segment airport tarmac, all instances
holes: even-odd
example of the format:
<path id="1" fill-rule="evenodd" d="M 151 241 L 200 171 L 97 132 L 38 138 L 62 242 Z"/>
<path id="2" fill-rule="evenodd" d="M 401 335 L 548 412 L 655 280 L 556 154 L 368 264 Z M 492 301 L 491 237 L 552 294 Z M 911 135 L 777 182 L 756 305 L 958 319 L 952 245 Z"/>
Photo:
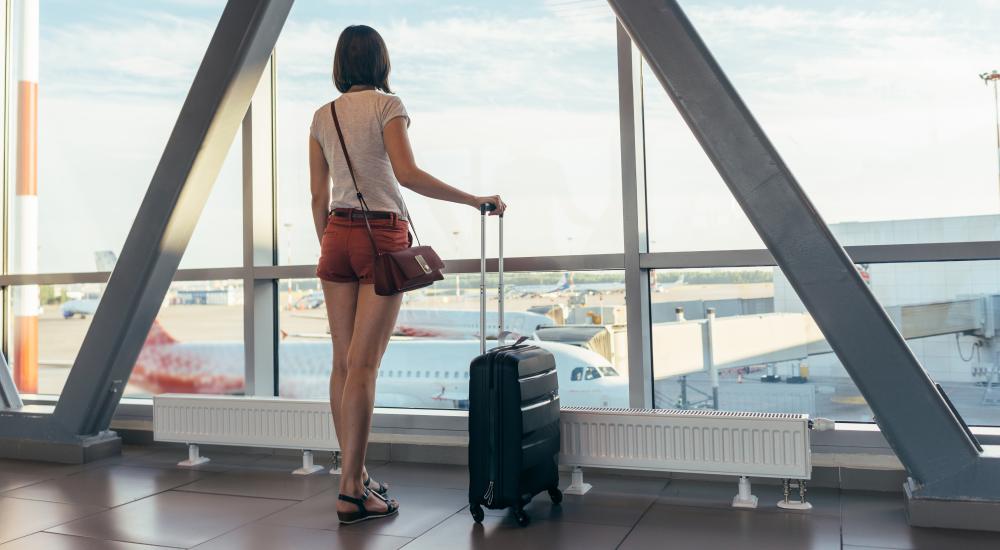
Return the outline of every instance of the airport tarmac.
<path id="1" fill-rule="evenodd" d="M 57 307 L 46 307 L 39 319 L 40 393 L 59 394 L 90 324 L 90 318 L 63 319 Z M 158 321 L 171 336 L 182 342 L 204 341 L 208 342 L 241 341 L 243 337 L 243 305 L 168 305 L 161 310 Z M 815 390 L 815 415 L 847 421 L 869 422 L 872 414 L 849 378 L 833 377 L 822 378 L 812 377 L 806 385 L 767 384 L 774 392 L 803 391 L 802 386 Z M 1000 406 L 982 404 L 984 387 L 969 383 L 944 383 L 945 390 L 970 424 L 1000 424 Z M 324 310 L 321 306 L 315 310 L 281 311 L 279 315 L 280 328 L 290 334 L 307 336 L 290 336 L 288 340 L 303 339 L 324 339 L 327 332 Z M 709 294 L 716 296 L 732 296 L 737 289 L 742 297 L 758 297 L 768 291 L 769 284 L 719 285 L 732 287 L 711 290 L 704 288 L 718 285 L 693 285 L 675 288 L 666 293 L 654 293 L 654 299 L 672 300 L 703 299 Z M 459 300 L 454 297 L 439 296 L 426 300 L 413 300 L 413 307 L 428 307 L 433 303 L 435 307 L 468 309 L 478 307 L 478 297 L 466 296 Z M 670 407 L 678 405 L 680 383 L 676 379 L 656 382 L 661 405 Z M 546 303 L 561 303 L 559 296 L 528 298 L 514 298 L 507 302 L 508 311 L 524 310 L 531 306 Z M 688 376 L 689 401 L 698 401 L 697 390 L 711 393 L 706 373 Z M 607 292 L 587 297 L 587 305 L 615 305 L 619 299 L 624 300 L 624 293 Z M 720 383 L 723 392 L 750 392 L 740 387 L 734 372 L 723 372 Z M 760 386 L 761 371 L 744 376 L 743 387 Z M 146 396 L 148 392 L 130 383 L 126 388 L 126 396 Z M 767 404 L 761 401 L 755 408 L 762 410 Z"/>

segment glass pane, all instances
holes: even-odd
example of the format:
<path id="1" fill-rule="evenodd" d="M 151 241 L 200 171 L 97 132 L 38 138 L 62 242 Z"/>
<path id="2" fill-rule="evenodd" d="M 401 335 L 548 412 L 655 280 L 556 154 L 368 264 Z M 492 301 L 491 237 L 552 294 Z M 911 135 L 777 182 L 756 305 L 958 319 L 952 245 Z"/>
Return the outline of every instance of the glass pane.
<path id="1" fill-rule="evenodd" d="M 533 343 L 551 351 L 556 358 L 562 406 L 627 407 L 628 400 L 627 344 L 625 337 L 624 275 L 619 271 L 606 272 L 546 272 L 505 274 L 505 328 L 510 331 L 537 339 Z M 469 364 L 479 353 L 479 274 L 452 275 L 425 290 L 406 293 L 395 331 L 381 365 L 376 392 L 376 406 L 446 409 L 467 408 Z M 316 279 L 282 280 L 280 302 L 279 392 L 284 397 L 327 399 L 332 360 L 332 349 L 323 295 Z M 492 274 L 488 279 L 487 332 L 489 346 L 495 346 L 498 327 L 496 279 Z"/>
<path id="2" fill-rule="evenodd" d="M 243 287 L 239 280 L 176 282 L 172 284 L 137 361 L 123 395 L 138 397 L 170 392 L 240 394 L 244 388 Z M 38 317 L 14 317 L 12 368 L 21 392 L 54 395 L 60 394 L 75 360 L 104 289 L 105 284 L 38 285 L 41 307 Z M 16 287 L 12 306 L 16 312 L 20 304 L 19 291 L 30 287 Z M 32 319 L 37 319 L 37 337 L 21 328 L 33 324 Z M 32 365 L 32 356 L 37 360 L 37 368 Z"/>
<path id="3" fill-rule="evenodd" d="M 31 157 L 30 118 L 12 118 L 9 137 L 11 182 L 22 178 L 24 187 L 37 186 L 37 208 L 18 195 L 17 185 L 11 185 L 11 271 L 17 273 L 50 272 L 85 272 L 108 268 L 113 257 L 119 254 L 224 6 L 222 2 L 194 4 L 180 0 L 135 3 L 46 0 L 40 6 L 37 103 L 37 178 L 31 183 L 30 170 L 18 166 L 20 157 Z M 201 218 L 210 229 L 196 230 L 181 267 L 238 266 L 241 262 L 240 146 L 236 141 Z M 30 85 L 17 82 L 32 71 L 27 64 L 17 67 L 9 89 L 11 110 L 30 109 Z M 21 60 L 22 38 L 31 31 L 15 26 L 12 60 Z M 24 4 L 14 2 L 16 11 Z"/>
<path id="4" fill-rule="evenodd" d="M 507 256 L 525 256 L 620 252 L 622 247 L 621 195 L 615 18 L 604 2 L 554 3 L 532 0 L 509 2 L 438 2 L 422 1 L 362 2 L 341 5 L 334 11 L 319 3 L 299 2 L 293 9 L 278 44 L 278 87 L 280 262 L 307 265 L 317 261 L 318 245 L 310 211 L 308 159 L 308 129 L 316 110 L 339 95 L 331 83 L 332 54 L 341 29 L 360 20 L 374 26 L 386 40 L 392 59 L 391 86 L 403 101 L 411 117 L 410 137 L 419 166 L 448 183 L 474 194 L 501 194 L 509 204 Z M 432 200 L 404 189 L 403 193 L 423 241 L 447 258 L 473 258 L 480 255 L 476 211 L 466 206 Z"/>
<path id="5" fill-rule="evenodd" d="M 775 268 L 657 270 L 657 289 L 652 295 L 654 382 L 655 403 L 657 407 L 803 413 L 843 421 L 872 422 L 872 412 L 781 271 Z M 1000 261 L 859 265 L 858 269 L 932 379 L 941 384 L 968 424 L 1000 425 L 1000 362 L 995 345 L 1000 289 Z M 716 313 L 710 328 L 706 318 L 710 308 Z M 683 320 L 678 320 L 677 309 L 682 308 Z"/>
<path id="6" fill-rule="evenodd" d="M 854 222 L 879 223 L 884 230 L 878 244 L 994 240 L 1000 235 L 997 149 L 993 91 L 977 75 L 997 68 L 1000 46 L 993 33 L 1000 9 L 996 2 L 920 3 L 918 9 L 902 10 L 895 0 L 825 3 L 769 0 L 751 5 L 735 0 L 684 0 L 682 4 L 711 51 L 825 220 L 846 228 Z M 760 243 L 712 167 L 708 164 L 655 78 L 645 78 L 649 201 L 666 213 L 651 220 L 652 251 L 664 251 L 759 247 Z M 923 232 L 911 231 L 910 219 L 924 226 Z"/>

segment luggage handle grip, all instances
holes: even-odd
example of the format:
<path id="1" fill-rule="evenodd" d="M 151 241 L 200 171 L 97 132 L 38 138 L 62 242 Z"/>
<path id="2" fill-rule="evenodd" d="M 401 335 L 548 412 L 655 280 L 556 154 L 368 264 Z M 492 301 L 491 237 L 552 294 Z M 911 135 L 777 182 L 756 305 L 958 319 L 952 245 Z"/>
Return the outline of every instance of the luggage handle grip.
<path id="1" fill-rule="evenodd" d="M 486 324 L 485 320 L 486 298 L 485 284 L 486 266 L 486 212 L 496 210 L 497 204 L 487 202 L 480 205 L 481 219 L 481 269 L 480 292 L 480 353 L 485 355 L 486 347 Z M 503 345 L 505 336 L 504 312 L 503 247 L 503 215 L 498 216 L 499 222 L 498 271 L 498 320 L 497 335 L 498 345 Z"/>

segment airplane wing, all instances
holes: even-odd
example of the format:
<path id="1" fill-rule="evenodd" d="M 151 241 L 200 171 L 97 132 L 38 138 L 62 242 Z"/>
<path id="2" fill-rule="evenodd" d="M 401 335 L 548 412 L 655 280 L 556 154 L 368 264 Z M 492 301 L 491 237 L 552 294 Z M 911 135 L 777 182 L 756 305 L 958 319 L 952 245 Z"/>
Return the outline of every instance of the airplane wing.
<path id="1" fill-rule="evenodd" d="M 469 397 L 468 391 L 462 391 L 455 389 L 447 390 L 438 395 L 433 398 L 437 400 L 456 401 L 468 401 Z"/>

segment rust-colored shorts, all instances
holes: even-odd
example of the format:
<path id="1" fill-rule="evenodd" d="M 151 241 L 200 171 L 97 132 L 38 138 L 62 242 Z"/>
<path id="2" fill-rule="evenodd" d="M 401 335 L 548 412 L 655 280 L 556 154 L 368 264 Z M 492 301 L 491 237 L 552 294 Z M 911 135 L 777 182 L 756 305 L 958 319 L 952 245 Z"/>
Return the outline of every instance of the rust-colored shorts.
<path id="1" fill-rule="evenodd" d="M 345 217 L 330 215 L 321 242 L 321 252 L 316 272 L 319 279 L 335 282 L 358 282 L 365 284 L 373 284 L 373 273 L 374 253 L 364 220 L 356 209 L 353 217 Z M 410 247 L 412 243 L 407 221 L 401 220 L 393 213 L 390 219 L 369 219 L 376 245 L 380 252 L 392 252 Z M 350 208 L 338 208 L 334 211 L 351 212 Z"/>

